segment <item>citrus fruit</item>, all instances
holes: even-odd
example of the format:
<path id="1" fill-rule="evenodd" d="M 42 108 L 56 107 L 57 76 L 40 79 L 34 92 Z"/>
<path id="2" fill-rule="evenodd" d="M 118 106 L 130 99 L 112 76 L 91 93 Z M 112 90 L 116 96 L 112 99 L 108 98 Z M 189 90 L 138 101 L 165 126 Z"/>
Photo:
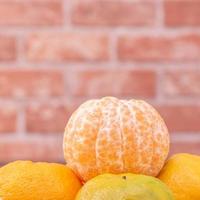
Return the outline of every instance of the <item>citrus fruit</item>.
<path id="1" fill-rule="evenodd" d="M 144 101 L 138 100 L 122 100 L 112 97 L 105 97 L 101 99 L 87 101 L 76 110 L 70 118 L 65 130 L 63 146 L 64 148 L 64 154 L 67 164 L 82 180 L 86 181 L 102 173 L 120 173 L 129 172 L 155 176 L 158 174 L 162 167 L 168 154 L 169 148 L 169 136 L 167 128 L 162 118 L 154 108 Z"/>
<path id="2" fill-rule="evenodd" d="M 179 154 L 175 155 L 171 158 L 169 160 L 164 167 L 159 176 L 159 178 L 169 186 L 174 194 L 176 200 L 200 200 L 200 156 L 193 155 L 189 154 Z"/>
<path id="3" fill-rule="evenodd" d="M 4 166 L 0 170 L 0 199 L 7 200 L 74 200 L 77 192 L 81 187 L 81 183 L 72 171 L 64 165 L 59 164 L 39 163 L 33 163 L 30 161 L 17 161 Z"/>
<path id="4" fill-rule="evenodd" d="M 164 183 L 163 184 L 160 180 L 153 177 L 142 175 L 136 175 L 128 173 L 126 174 L 115 175 L 111 174 L 106 174 L 100 175 L 88 181 L 82 188 L 77 195 L 76 200 L 159 200 L 172 200 L 174 199 L 171 192 Z"/>

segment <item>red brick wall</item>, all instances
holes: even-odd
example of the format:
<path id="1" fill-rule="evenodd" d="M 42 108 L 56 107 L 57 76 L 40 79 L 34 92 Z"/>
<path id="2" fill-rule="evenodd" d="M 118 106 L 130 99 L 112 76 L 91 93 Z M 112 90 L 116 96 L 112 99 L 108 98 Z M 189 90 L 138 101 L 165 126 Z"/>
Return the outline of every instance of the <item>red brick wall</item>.
<path id="1" fill-rule="evenodd" d="M 190 152 L 200 154 L 200 1 L 196 0 L 0 0 L 0 164 L 17 159 L 26 159 L 54 161 L 63 161 L 62 150 L 62 135 L 64 127 L 70 114 L 79 104 L 87 99 L 108 95 L 112 95 L 122 98 L 143 98 L 158 108 L 165 119 L 170 131 L 172 140 L 172 152 Z"/>

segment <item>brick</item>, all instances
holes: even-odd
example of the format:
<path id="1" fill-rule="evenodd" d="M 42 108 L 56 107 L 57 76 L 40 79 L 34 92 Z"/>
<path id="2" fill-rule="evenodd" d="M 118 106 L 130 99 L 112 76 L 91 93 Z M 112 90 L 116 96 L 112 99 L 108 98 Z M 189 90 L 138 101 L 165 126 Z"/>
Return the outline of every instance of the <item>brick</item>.
<path id="1" fill-rule="evenodd" d="M 172 132 L 196 132 L 200 131 L 200 125 L 199 121 L 200 117 L 200 106 L 198 105 L 163 105 L 157 107 L 159 111 L 163 117 L 171 133 Z"/>
<path id="2" fill-rule="evenodd" d="M 0 96 L 3 97 L 23 98 L 26 97 L 50 97 L 59 96 L 63 95 L 64 91 L 64 82 L 62 74 L 62 72 L 55 70 L 23 69 L 10 69 L 12 70 L 4 69 L 0 69 Z"/>
<path id="3" fill-rule="evenodd" d="M 53 61 L 57 62 L 68 61 L 98 61 L 107 60 L 109 56 L 109 49 L 108 40 L 107 36 L 102 34 L 88 33 L 79 33 L 74 33 L 46 33 L 34 34 L 30 36 L 27 42 L 27 56 L 29 60 L 34 61 L 48 61 L 52 62 Z"/>
<path id="4" fill-rule="evenodd" d="M 63 156 L 62 145 L 62 138 L 55 137 L 51 139 L 44 137 L 37 136 L 39 137 L 35 139 L 19 139 L 7 140 L 3 138 L 0 138 L 0 163 L 3 164 L 17 160 L 30 160 L 35 161 L 60 162 L 64 162 Z"/>
<path id="5" fill-rule="evenodd" d="M 173 97 L 184 97 L 182 98 L 188 97 L 192 97 L 190 98 L 196 97 L 200 97 L 200 70 L 170 70 L 172 71 L 168 71 L 165 73 L 163 83 L 164 81 L 163 87 L 164 93 L 166 96 Z"/>
<path id="6" fill-rule="evenodd" d="M 133 36 L 123 35 L 119 37 L 118 46 L 118 56 L 120 60 L 125 61 L 182 61 L 200 61 L 200 35 L 190 34 L 183 34 L 185 35 L 167 36 Z"/>
<path id="7" fill-rule="evenodd" d="M 16 41 L 14 37 L 10 36 L 0 35 L 0 61 L 12 61 L 16 59 Z"/>
<path id="8" fill-rule="evenodd" d="M 32 133 L 38 133 L 36 132 L 45 133 L 63 133 L 67 122 L 69 117 L 71 113 L 71 111 L 67 106 L 63 105 L 59 105 L 51 103 L 44 103 L 38 104 L 40 103 L 34 103 L 36 104 L 31 104 L 27 106 L 26 113 L 26 128 L 27 132 Z"/>
<path id="9" fill-rule="evenodd" d="M 62 6 L 60 1 L 38 1 L 32 0 L 28 1 L 24 0 L 17 1 L 11 0 L 2 0 L 0 4 L 0 25 L 4 26 L 31 26 L 54 25 L 58 25 L 62 23 Z"/>
<path id="10" fill-rule="evenodd" d="M 156 11 L 155 4 L 149 1 L 138 1 L 138 2 L 115 0 L 108 1 L 104 0 L 87 0 L 83 1 L 79 0 L 74 3 L 72 14 L 72 22 L 76 24 L 85 25 L 91 25 L 91 26 L 95 25 L 116 26 L 120 25 L 131 26 L 131 25 L 138 26 L 150 26 L 154 25 L 156 15 Z"/>
<path id="11" fill-rule="evenodd" d="M 200 1 L 196 0 L 176 0 L 170 1 L 172 0 L 166 0 L 164 5 L 165 17 L 165 24 L 168 26 L 176 27 L 177 26 L 200 26 Z"/>
<path id="12" fill-rule="evenodd" d="M 143 71 L 139 70 L 134 70 L 116 69 L 114 70 L 75 70 L 70 73 L 69 78 L 69 84 L 71 88 L 70 90 L 73 95 L 78 96 L 85 96 L 89 97 L 100 96 L 112 95 L 117 96 L 125 96 L 148 97 L 152 97 L 155 95 L 155 91 L 156 77 L 154 72 L 150 70 Z"/>
<path id="13" fill-rule="evenodd" d="M 17 111 L 15 106 L 11 104 L 5 103 L 7 104 L 0 104 L 0 134 L 3 133 L 16 132 L 17 122 Z"/>
<path id="14" fill-rule="evenodd" d="M 188 153 L 200 155 L 200 141 L 186 141 L 184 142 L 171 142 L 170 156 L 171 155 L 178 153 Z"/>

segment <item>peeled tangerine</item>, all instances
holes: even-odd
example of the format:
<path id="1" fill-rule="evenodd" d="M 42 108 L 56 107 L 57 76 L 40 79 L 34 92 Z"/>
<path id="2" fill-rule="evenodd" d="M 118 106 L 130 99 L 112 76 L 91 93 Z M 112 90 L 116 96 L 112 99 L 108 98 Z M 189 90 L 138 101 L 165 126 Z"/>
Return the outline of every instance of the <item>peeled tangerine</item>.
<path id="1" fill-rule="evenodd" d="M 77 195 L 76 200 L 174 200 L 173 196 L 167 186 L 158 179 L 151 177 L 143 175 L 136 175 L 128 173 L 128 174 L 115 175 L 109 174 L 100 175 L 87 182 L 82 188 Z"/>
<path id="2" fill-rule="evenodd" d="M 64 165 L 59 164 L 39 163 L 33 163 L 30 161 L 17 161 L 0 168 L 0 199 L 3 200 L 74 200 L 76 195 L 78 191 L 81 187 L 81 183 L 72 171 Z"/>
<path id="3" fill-rule="evenodd" d="M 169 160 L 164 167 L 159 176 L 159 177 L 162 181 L 166 183 L 172 191 L 176 200 L 200 200 L 200 156 L 189 154 L 177 154 L 170 158 Z"/>
<path id="4" fill-rule="evenodd" d="M 64 153 L 67 164 L 82 180 L 86 181 L 102 173 L 120 173 L 129 172 L 155 176 L 158 174 L 162 167 L 168 154 L 169 148 L 169 136 L 167 128 L 162 118 L 154 108 L 144 101 L 138 100 L 122 100 L 112 97 L 105 97 L 98 100 L 91 100 L 86 102 L 75 111 L 71 117 L 66 127 L 64 138 Z"/>

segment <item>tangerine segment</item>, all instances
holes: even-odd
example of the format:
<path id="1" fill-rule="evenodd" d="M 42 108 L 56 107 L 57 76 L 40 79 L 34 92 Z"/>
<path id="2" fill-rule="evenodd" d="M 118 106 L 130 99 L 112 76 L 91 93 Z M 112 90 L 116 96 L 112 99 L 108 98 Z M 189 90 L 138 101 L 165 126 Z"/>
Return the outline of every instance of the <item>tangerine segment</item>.
<path id="1" fill-rule="evenodd" d="M 153 154 L 153 138 L 151 126 L 151 120 L 146 116 L 146 112 L 142 107 L 138 105 L 138 101 L 134 100 L 132 100 L 128 102 L 130 108 L 131 116 L 132 116 L 130 121 L 131 125 L 135 130 L 135 135 L 133 132 L 131 127 L 130 130 L 131 135 L 132 133 L 135 137 L 135 148 L 138 152 L 134 156 L 136 161 L 132 165 L 138 166 L 136 168 L 137 171 L 135 173 L 149 174 L 148 173 L 150 167 L 151 169 L 151 161 Z M 131 164 L 131 162 L 128 156 L 124 156 L 127 158 L 127 163 Z M 134 169 L 129 169 L 130 172 Z M 127 151 L 129 151 L 129 149 L 127 146 Z M 129 133 L 125 132 L 125 135 Z"/>
<path id="2" fill-rule="evenodd" d="M 118 101 L 116 98 L 112 98 L 108 99 L 106 98 L 101 101 L 100 100 L 101 115 L 102 113 L 101 120 L 101 124 L 99 129 L 97 138 L 96 143 L 96 144 L 97 166 L 99 170 L 98 172 L 101 173 L 110 172 L 123 171 L 123 162 L 122 153 L 121 133 L 120 126 L 118 122 L 119 120 L 118 113 L 117 109 L 114 109 L 117 107 Z"/>
<path id="3" fill-rule="evenodd" d="M 95 150 L 96 146 L 94 141 L 96 141 L 99 125 L 100 113 L 98 109 L 97 102 L 93 101 L 88 101 L 80 107 L 82 108 L 76 111 L 71 118 L 68 123 L 65 130 L 68 134 L 64 134 L 64 156 L 68 158 L 73 158 L 68 160 L 68 164 L 77 174 L 81 178 L 83 174 L 88 177 L 95 176 L 97 171 L 96 162 L 96 154 Z M 70 143 L 66 142 L 70 140 Z"/>

